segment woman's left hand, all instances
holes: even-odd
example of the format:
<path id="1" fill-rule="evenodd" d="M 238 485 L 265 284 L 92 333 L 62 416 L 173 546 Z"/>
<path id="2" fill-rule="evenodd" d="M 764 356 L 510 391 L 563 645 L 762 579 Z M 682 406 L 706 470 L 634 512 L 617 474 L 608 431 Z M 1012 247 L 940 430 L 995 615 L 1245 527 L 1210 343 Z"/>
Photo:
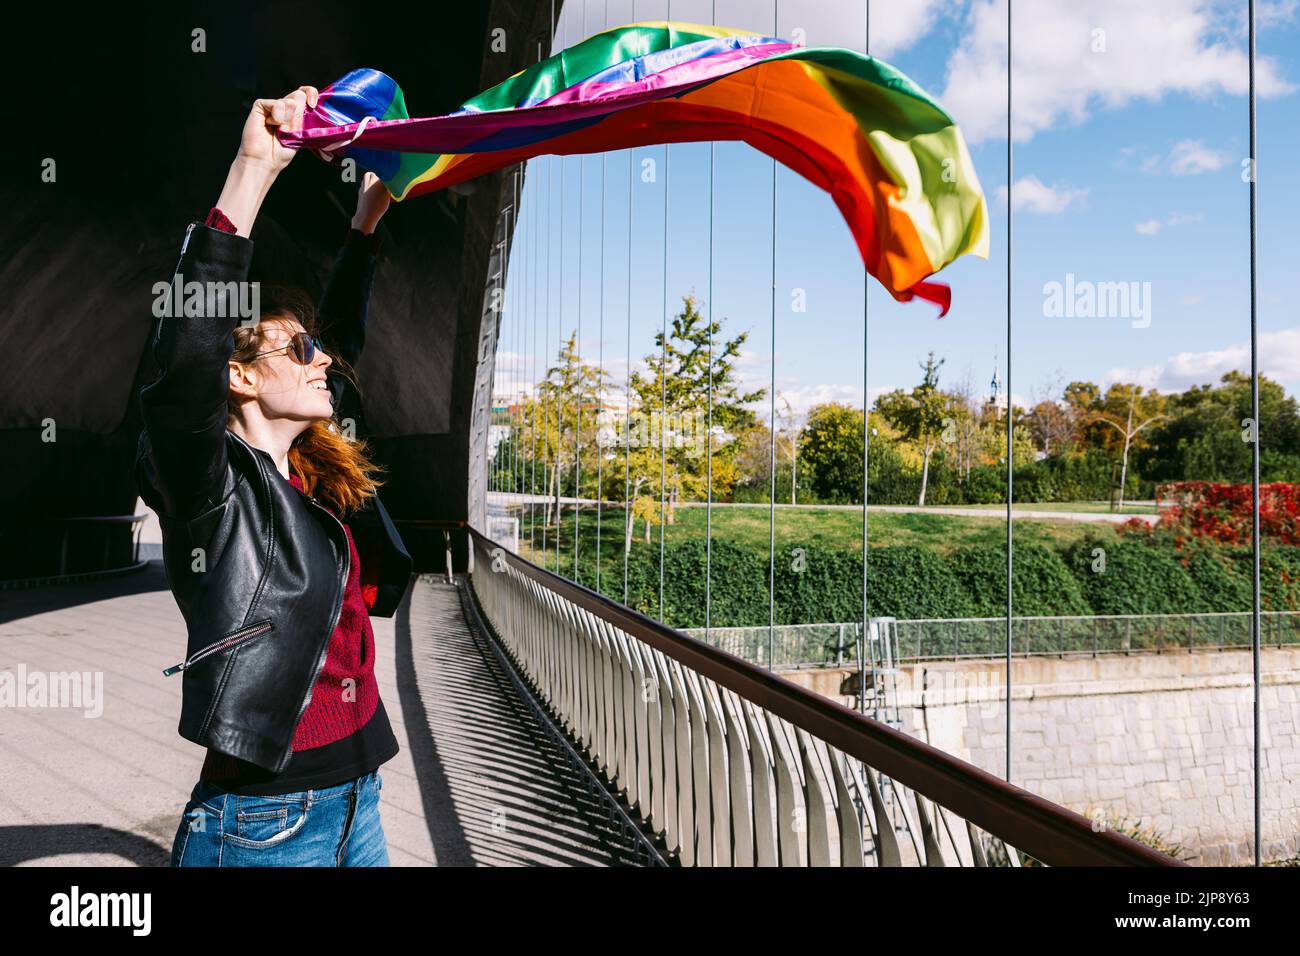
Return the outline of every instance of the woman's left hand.
<path id="1" fill-rule="evenodd" d="M 358 195 L 357 211 L 352 220 L 352 227 L 366 234 L 373 233 L 379 221 L 388 208 L 391 201 L 390 194 L 382 182 L 374 173 L 366 171 Z"/>

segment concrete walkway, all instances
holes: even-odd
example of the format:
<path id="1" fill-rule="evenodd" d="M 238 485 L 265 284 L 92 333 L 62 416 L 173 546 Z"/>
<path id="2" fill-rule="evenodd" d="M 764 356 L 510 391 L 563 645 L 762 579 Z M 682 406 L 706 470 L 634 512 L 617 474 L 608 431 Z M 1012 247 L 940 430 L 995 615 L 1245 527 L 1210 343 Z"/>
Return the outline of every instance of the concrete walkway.
<path id="1" fill-rule="evenodd" d="M 180 813 L 199 772 L 205 751 L 177 734 L 181 683 L 160 673 L 184 654 L 184 626 L 158 562 L 147 571 L 94 583 L 7 592 L 0 603 L 0 672 L 89 672 L 102 678 L 101 713 L 82 708 L 0 707 L 0 865 L 166 866 Z M 383 767 L 382 814 L 393 866 L 605 865 L 623 860 L 609 842 L 607 821 L 557 754 L 482 637 L 467 626 L 456 589 L 440 578 L 419 577 L 394 619 L 373 618 L 377 647 L 377 679 L 402 751 Z"/>
<path id="2" fill-rule="evenodd" d="M 1107 512 L 1074 512 L 1045 509 L 1025 509 L 1022 505 L 1013 509 L 1013 520 L 1049 520 L 1074 522 L 1119 524 L 1135 519 L 1154 526 L 1160 518 L 1151 502 L 1152 512 L 1126 512 L 1119 514 Z M 944 515 L 1005 520 L 1005 506 L 948 506 L 880 505 L 868 504 L 868 513 L 894 513 Z M 494 491 L 487 494 L 488 504 L 500 508 L 530 504 L 543 505 L 555 499 L 540 495 Z M 829 510 L 862 511 L 862 505 L 812 504 L 804 505 L 776 502 L 775 509 Z M 753 502 L 712 502 L 715 510 L 754 508 L 771 509 L 771 503 Z M 597 505 L 596 499 L 561 496 L 560 505 Z M 677 508 L 705 508 L 706 502 L 679 502 Z M 605 501 L 607 507 L 621 507 L 621 503 Z"/>

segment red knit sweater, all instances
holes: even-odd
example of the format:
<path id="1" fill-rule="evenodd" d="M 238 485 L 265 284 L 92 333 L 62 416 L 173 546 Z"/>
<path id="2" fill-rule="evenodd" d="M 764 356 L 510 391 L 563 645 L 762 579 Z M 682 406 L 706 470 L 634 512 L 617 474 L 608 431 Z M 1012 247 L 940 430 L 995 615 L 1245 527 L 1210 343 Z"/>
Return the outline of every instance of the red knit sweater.
<path id="1" fill-rule="evenodd" d="M 329 643 L 326 661 L 315 684 L 312 698 L 295 731 L 293 746 L 294 751 L 318 747 L 353 733 L 365 725 L 374 712 L 378 701 L 378 690 L 374 672 L 375 646 L 369 611 L 373 605 L 375 590 L 373 584 L 363 588 L 361 580 L 361 562 L 348 525 L 344 524 L 351 556 L 350 569 L 338 623 Z M 290 482 L 301 491 L 304 485 L 298 475 L 291 475 Z"/>

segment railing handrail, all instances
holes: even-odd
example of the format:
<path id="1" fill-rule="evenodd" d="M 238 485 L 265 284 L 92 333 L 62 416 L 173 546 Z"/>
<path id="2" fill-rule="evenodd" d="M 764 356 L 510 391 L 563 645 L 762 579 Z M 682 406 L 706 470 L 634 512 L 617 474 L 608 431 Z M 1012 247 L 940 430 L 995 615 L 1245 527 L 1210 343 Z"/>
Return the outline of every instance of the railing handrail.
<path id="1" fill-rule="evenodd" d="M 860 760 L 1048 865 L 1186 865 L 1109 828 L 1098 832 L 1089 818 L 1016 786 L 958 758 L 722 650 L 681 633 L 580 584 L 538 566 L 503 547 L 466 522 L 419 521 L 419 526 L 463 529 L 487 550 L 495 549 L 519 573 L 732 692 Z"/>

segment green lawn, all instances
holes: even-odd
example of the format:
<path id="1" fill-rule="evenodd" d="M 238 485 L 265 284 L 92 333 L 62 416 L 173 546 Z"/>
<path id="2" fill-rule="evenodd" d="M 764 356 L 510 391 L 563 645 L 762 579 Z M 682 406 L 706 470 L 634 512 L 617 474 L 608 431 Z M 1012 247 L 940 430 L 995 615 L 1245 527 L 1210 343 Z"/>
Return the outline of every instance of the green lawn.
<path id="1" fill-rule="evenodd" d="M 1080 501 L 1073 502 L 1035 503 L 1031 502 L 1017 503 L 1012 506 L 1015 511 L 1023 511 L 1073 513 L 1112 513 L 1114 509 L 1106 501 Z M 1143 514 L 1155 514 L 1156 510 L 1152 504 L 1126 504 L 1119 513 L 1136 515 Z M 979 511 L 991 511 L 1005 513 L 1005 504 L 973 505 L 961 505 L 943 506 L 966 510 Z"/>
<path id="2" fill-rule="evenodd" d="M 996 513 L 968 517 L 943 514 L 876 512 L 868 516 L 868 542 L 870 546 L 916 545 L 946 554 L 966 545 L 1001 545 L 1005 540 L 1005 523 Z M 860 511 L 813 507 L 776 509 L 775 542 L 778 549 L 788 544 L 814 544 L 837 549 L 854 549 L 862 546 L 862 520 Z M 724 507 L 712 508 L 712 533 L 714 540 L 724 539 L 766 553 L 772 533 L 768 508 Z M 1043 519 L 1015 522 L 1015 541 L 1056 546 L 1067 545 L 1092 533 L 1112 533 L 1111 525 Z M 623 509 L 604 505 L 600 514 L 602 558 L 607 562 L 622 559 Z M 665 542 L 704 538 L 706 531 L 706 509 L 698 507 L 678 508 L 676 522 L 665 527 Z M 596 506 L 584 506 L 577 521 L 584 565 L 594 553 L 597 528 Z M 559 544 L 562 568 L 571 568 L 574 548 L 574 515 L 572 506 L 564 507 Z M 543 531 L 539 506 L 534 529 L 526 512 L 521 517 L 521 553 L 530 558 L 532 535 L 540 551 Z M 644 525 L 638 521 L 633 537 L 633 547 L 659 549 L 659 526 L 651 525 L 649 546 L 644 543 Z M 555 529 L 545 528 L 548 565 L 554 566 Z"/>

